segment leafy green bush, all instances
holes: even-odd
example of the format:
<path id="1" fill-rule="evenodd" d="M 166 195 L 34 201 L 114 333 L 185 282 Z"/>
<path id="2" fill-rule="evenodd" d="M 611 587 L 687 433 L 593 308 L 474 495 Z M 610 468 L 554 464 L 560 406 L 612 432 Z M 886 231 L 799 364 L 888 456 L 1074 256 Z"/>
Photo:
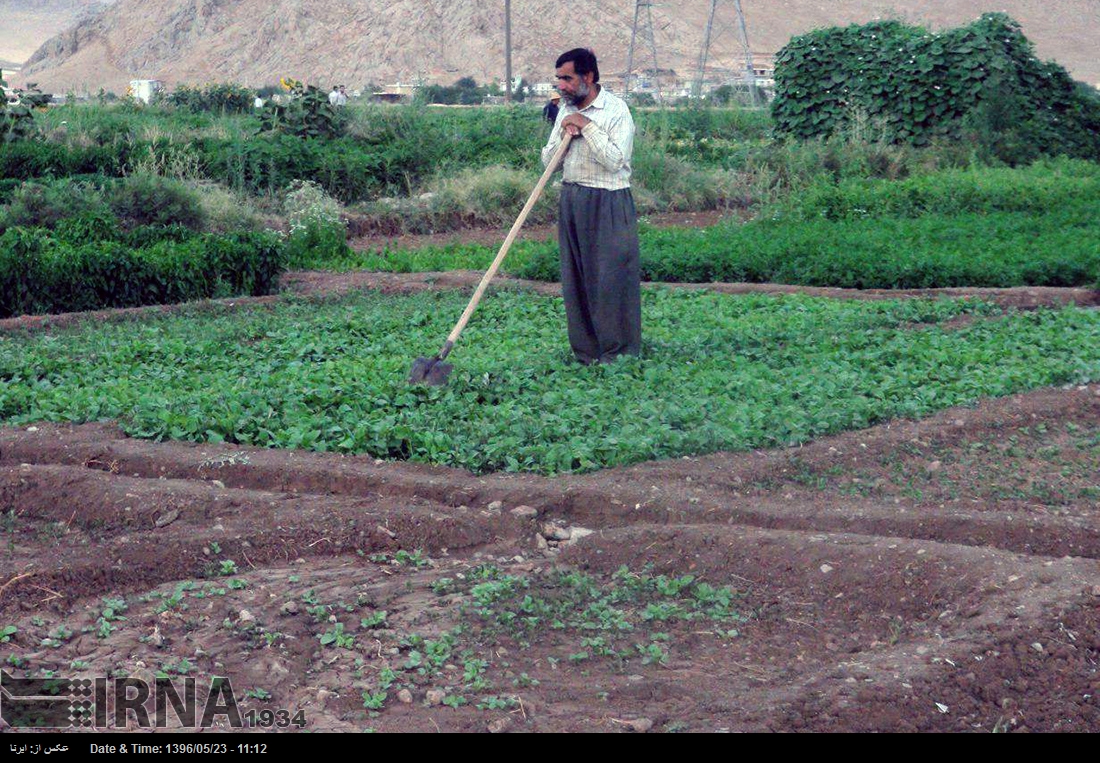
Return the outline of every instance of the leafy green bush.
<path id="1" fill-rule="evenodd" d="M 87 213 L 100 214 L 108 211 L 99 188 L 89 183 L 62 179 L 58 181 L 22 183 L 12 194 L 9 203 L 0 209 L 0 232 L 11 227 L 53 227 L 64 218 Z"/>
<path id="2" fill-rule="evenodd" d="M 855 119 L 868 118 L 878 123 L 889 140 L 925 145 L 937 137 L 957 136 L 965 126 L 976 132 L 994 156 L 1012 163 L 1031 160 L 1038 154 L 1065 154 L 1085 158 L 1100 158 L 1100 101 L 1083 97 L 1065 69 L 1053 62 L 1041 63 L 1017 23 L 1004 14 L 986 14 L 970 25 L 933 34 L 922 28 L 891 21 L 820 30 L 791 39 L 776 58 L 776 94 L 771 110 L 779 133 L 805 138 L 832 134 Z"/>
<path id="3" fill-rule="evenodd" d="M 125 242 L 104 238 L 82 242 L 53 236 L 46 230 L 15 227 L 0 235 L 0 318 L 18 315 L 170 303 L 209 297 L 269 294 L 277 288 L 279 275 L 285 267 L 282 245 L 274 235 L 253 233 L 228 236 L 191 236 L 180 240 L 164 237 L 145 247 L 134 249 Z M 89 216 L 74 220 L 72 229 L 95 230 L 98 224 Z"/>
<path id="4" fill-rule="evenodd" d="M 125 177 L 111 188 L 109 202 L 114 213 L 121 219 L 133 225 L 165 225 L 180 224 L 197 230 L 202 227 L 204 220 L 203 207 L 196 193 L 180 181 L 155 175 L 142 174 Z"/>
<path id="5" fill-rule="evenodd" d="M 250 88 L 230 83 L 213 83 L 200 87 L 194 87 L 182 84 L 164 98 L 165 102 L 173 106 L 195 112 L 236 113 L 250 113 L 254 106 L 255 92 Z"/>
<path id="6" fill-rule="evenodd" d="M 303 267 L 345 259 L 350 251 L 346 241 L 346 230 L 339 203 L 327 195 L 318 184 L 307 181 L 295 183 L 285 197 L 284 208 L 290 228 L 286 246 L 288 267 Z"/>

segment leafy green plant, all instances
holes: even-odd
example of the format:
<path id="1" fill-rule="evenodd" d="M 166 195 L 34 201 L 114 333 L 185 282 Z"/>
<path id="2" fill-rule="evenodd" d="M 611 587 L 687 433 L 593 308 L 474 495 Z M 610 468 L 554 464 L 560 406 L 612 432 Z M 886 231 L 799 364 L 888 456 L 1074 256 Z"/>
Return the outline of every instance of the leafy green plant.
<path id="1" fill-rule="evenodd" d="M 863 116 L 879 122 L 888 139 L 922 145 L 938 136 L 958 135 L 966 118 L 979 113 L 977 123 L 997 131 L 1010 125 L 997 123 L 993 109 L 1009 110 L 1021 144 L 1030 140 L 1036 152 L 1100 159 L 1100 102 L 1083 97 L 1064 68 L 1054 63 L 1040 63 L 1019 25 L 1005 14 L 986 14 L 970 25 L 937 33 L 893 21 L 819 30 L 793 38 L 776 57 L 776 96 L 771 107 L 777 131 L 802 138 L 831 134 Z"/>

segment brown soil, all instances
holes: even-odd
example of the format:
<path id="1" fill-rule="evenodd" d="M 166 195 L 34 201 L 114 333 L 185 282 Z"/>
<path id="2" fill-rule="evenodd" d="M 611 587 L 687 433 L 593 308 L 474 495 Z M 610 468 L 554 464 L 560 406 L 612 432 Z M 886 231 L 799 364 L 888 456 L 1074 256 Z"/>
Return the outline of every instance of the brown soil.
<path id="1" fill-rule="evenodd" d="M 310 729 L 576 731 L 936 730 L 940 731 L 1100 731 L 1100 386 L 1042 391 L 947 411 L 926 420 L 891 422 L 791 449 L 687 458 L 562 478 L 502 474 L 479 477 L 455 470 L 324 454 L 132 440 L 108 424 L 0 429 L 0 623 L 19 630 L 0 650 L 0 661 L 23 670 L 98 675 L 112 670 L 146 677 L 158 669 L 230 676 L 238 696 L 257 689 L 243 707 L 303 710 Z M 635 594 L 615 604 L 634 629 L 606 624 L 607 608 L 591 607 L 588 627 L 524 626 L 537 604 L 569 595 L 561 571 L 583 572 L 597 589 L 623 583 L 622 566 L 647 577 L 692 575 L 715 588 L 731 587 L 737 616 L 668 621 L 655 614 L 671 594 Z M 529 600 L 513 621 L 495 600 L 501 574 Z M 105 597 L 125 597 L 125 620 L 102 620 Z M 449 704 L 427 702 L 440 689 Z M 387 667 L 396 675 L 383 698 Z M 512 514 L 522 504 L 536 517 Z"/>
<path id="2" fill-rule="evenodd" d="M 494 246 L 502 243 L 510 227 L 478 227 L 427 234 L 406 234 L 373 231 L 370 220 L 351 218 L 346 221 L 351 237 L 349 244 L 352 248 L 363 251 L 402 248 L 420 248 L 430 246 L 441 246 L 457 242 Z M 740 210 L 734 211 L 709 210 L 711 211 L 662 213 L 645 216 L 643 220 L 656 227 L 709 227 L 730 216 L 744 214 Z M 555 238 L 557 234 L 557 224 L 528 225 L 517 233 L 517 240 L 540 241 Z"/>

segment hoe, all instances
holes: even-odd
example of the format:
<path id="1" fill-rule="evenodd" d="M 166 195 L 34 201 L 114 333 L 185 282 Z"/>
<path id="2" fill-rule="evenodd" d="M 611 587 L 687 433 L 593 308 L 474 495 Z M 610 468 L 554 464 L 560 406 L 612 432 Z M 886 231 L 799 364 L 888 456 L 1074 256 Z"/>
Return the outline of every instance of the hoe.
<path id="1" fill-rule="evenodd" d="M 562 141 L 513 225 L 494 260 L 482 278 L 469 303 L 438 354 L 432 358 L 418 357 L 413 365 L 409 377 L 409 384 L 424 384 L 430 386 L 444 386 L 454 366 L 444 362 L 477 306 L 489 283 L 493 279 L 529 213 L 539 198 L 545 186 L 566 152 L 573 136 L 566 133 L 563 137 Z"/>

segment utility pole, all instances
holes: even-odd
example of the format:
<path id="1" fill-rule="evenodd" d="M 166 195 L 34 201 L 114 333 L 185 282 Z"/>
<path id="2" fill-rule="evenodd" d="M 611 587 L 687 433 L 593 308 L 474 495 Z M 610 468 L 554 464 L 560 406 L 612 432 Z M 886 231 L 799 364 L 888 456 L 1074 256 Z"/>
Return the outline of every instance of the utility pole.
<path id="1" fill-rule="evenodd" d="M 657 102 L 662 102 L 659 77 L 660 73 L 658 64 L 652 16 L 652 9 L 653 3 L 648 0 L 636 0 L 634 20 L 628 58 L 625 84 L 626 96 L 630 96 L 633 90 L 633 84 L 634 58 L 639 28 L 642 24 L 643 45 L 648 42 L 651 54 Z M 642 18 L 644 8 L 645 19 Z"/>
<path id="2" fill-rule="evenodd" d="M 511 40 L 511 0 L 505 0 L 505 66 L 506 76 L 505 99 L 506 103 L 511 103 L 512 99 L 512 79 Z"/>

